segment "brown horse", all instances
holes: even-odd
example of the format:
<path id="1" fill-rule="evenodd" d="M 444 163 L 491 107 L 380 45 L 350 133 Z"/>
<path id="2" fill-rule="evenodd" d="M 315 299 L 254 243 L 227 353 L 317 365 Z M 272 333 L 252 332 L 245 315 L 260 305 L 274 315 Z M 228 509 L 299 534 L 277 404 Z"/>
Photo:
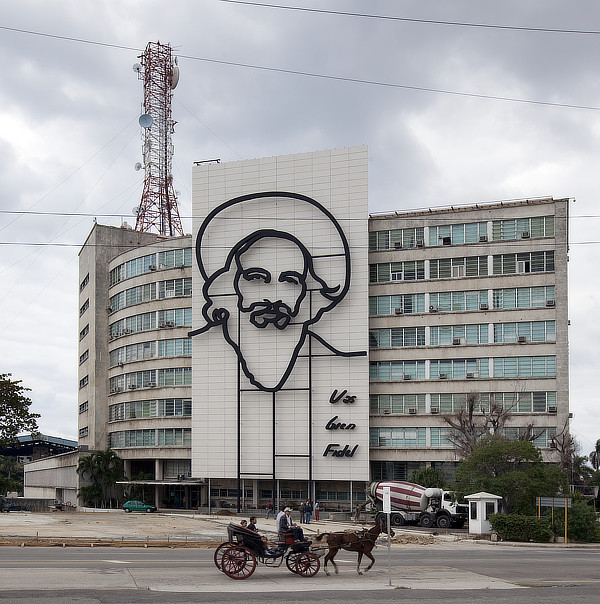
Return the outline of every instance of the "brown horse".
<path id="1" fill-rule="evenodd" d="M 359 575 L 363 574 L 360 569 L 360 565 L 364 553 L 371 561 L 365 572 L 369 570 L 375 562 L 371 552 L 379 535 L 386 530 L 385 525 L 385 520 L 368 529 L 359 533 L 355 532 L 344 532 L 324 533 L 316 537 L 313 541 L 313 547 L 318 547 L 319 542 L 328 546 L 328 552 L 324 560 L 324 570 L 327 576 L 331 575 L 326 568 L 329 561 L 333 564 L 336 574 L 338 574 L 338 568 L 334 559 L 339 550 L 342 549 L 349 551 L 358 552 L 357 571 Z M 392 530 L 391 536 L 395 535 Z"/>

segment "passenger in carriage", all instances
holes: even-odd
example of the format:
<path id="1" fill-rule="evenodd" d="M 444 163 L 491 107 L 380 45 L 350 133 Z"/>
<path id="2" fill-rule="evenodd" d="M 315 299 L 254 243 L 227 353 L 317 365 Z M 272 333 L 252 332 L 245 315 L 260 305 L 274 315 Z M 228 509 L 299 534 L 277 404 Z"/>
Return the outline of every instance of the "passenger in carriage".
<path id="1" fill-rule="evenodd" d="M 285 541 L 285 533 L 291 532 L 293 535 L 295 540 L 300 541 L 305 541 L 303 530 L 294 523 L 291 517 L 291 508 L 286 507 L 283 511 L 279 512 L 276 523 L 280 538 Z"/>

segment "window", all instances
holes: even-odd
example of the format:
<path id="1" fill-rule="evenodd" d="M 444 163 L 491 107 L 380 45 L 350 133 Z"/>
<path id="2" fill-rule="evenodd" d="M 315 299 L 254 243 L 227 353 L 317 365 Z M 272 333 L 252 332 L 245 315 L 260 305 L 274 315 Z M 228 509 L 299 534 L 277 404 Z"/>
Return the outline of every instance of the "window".
<path id="1" fill-rule="evenodd" d="M 125 279 L 146 273 L 156 269 L 156 254 L 150 254 L 145 256 L 133 259 L 112 269 L 109 275 L 109 288 Z"/>
<path id="2" fill-rule="evenodd" d="M 178 386 L 191 385 L 192 381 L 192 371 L 190 367 L 185 367 L 183 368 L 177 368 L 161 369 L 157 370 L 158 384 L 160 386 Z"/>
<path id="3" fill-rule="evenodd" d="M 415 409 L 417 413 L 426 413 L 426 398 L 425 394 L 380 394 L 378 395 L 370 395 L 370 414 L 405 414 L 409 413 L 409 409 Z"/>
<path id="4" fill-rule="evenodd" d="M 547 413 L 548 407 L 556 407 L 556 391 L 519 392 L 504 392 L 494 393 L 494 400 L 496 404 L 514 413 Z"/>
<path id="5" fill-rule="evenodd" d="M 430 379 L 434 380 L 439 379 L 443 379 L 443 375 L 447 379 L 460 379 L 483 378 L 489 377 L 489 358 L 481 358 L 479 359 L 443 359 L 430 361 Z"/>
<path id="6" fill-rule="evenodd" d="M 123 308 L 157 299 L 156 298 L 156 283 L 150 283 L 130 288 L 112 296 L 109 301 L 110 312 L 114 312 Z"/>
<path id="7" fill-rule="evenodd" d="M 187 266 L 191 266 L 192 262 L 192 248 L 187 248 L 183 249 L 178 249 L 159 252 L 158 257 L 159 268 L 164 269 Z"/>
<path id="8" fill-rule="evenodd" d="M 453 443 L 449 440 L 451 433 L 449 428 L 430 428 L 430 439 L 431 447 L 448 448 L 453 448 Z"/>
<path id="9" fill-rule="evenodd" d="M 418 227 L 414 228 L 409 228 L 386 231 L 369 232 L 369 250 L 372 251 L 392 249 L 411 248 L 424 245 L 424 227 Z"/>
<path id="10" fill-rule="evenodd" d="M 80 317 L 86 312 L 89 307 L 89 298 L 88 298 L 81 307 L 79 311 L 79 315 Z"/>
<path id="11" fill-rule="evenodd" d="M 399 381 L 411 379 L 425 379 L 425 360 L 419 361 L 378 361 L 370 363 L 370 380 L 375 381 Z"/>
<path id="12" fill-rule="evenodd" d="M 179 356 L 191 356 L 192 343 L 190 338 L 180 338 L 176 339 L 171 339 L 158 341 L 158 357 Z"/>
<path id="13" fill-rule="evenodd" d="M 109 334 L 111 338 L 115 338 L 124 335 L 150 330 L 156 328 L 156 311 L 124 318 L 114 323 L 109 326 Z"/>
<path id="14" fill-rule="evenodd" d="M 554 251 L 542 251 L 538 252 L 532 252 L 512 254 L 493 255 L 493 275 L 506 274 L 528 273 L 541 272 L 549 272 L 554 271 Z"/>
<path id="15" fill-rule="evenodd" d="M 425 279 L 425 265 L 424 261 L 409 261 L 405 262 L 397 262 L 376 264 L 370 265 L 370 283 L 380 282 L 401 281 L 421 280 Z"/>
<path id="16" fill-rule="evenodd" d="M 468 243 L 476 243 L 480 241 L 482 237 L 487 237 L 487 222 L 472 223 L 434 226 L 429 228 L 429 246 L 435 246 L 449 244 L 454 245 Z"/>
<path id="17" fill-rule="evenodd" d="M 442 312 L 451 311 L 466 311 L 481 310 L 481 305 L 488 304 L 488 294 L 487 290 L 477 290 L 473 291 L 465 291 L 429 293 L 429 302 L 430 306 L 437 307 L 438 311 Z"/>
<path id="18" fill-rule="evenodd" d="M 192 308 L 181 308 L 179 309 L 175 309 L 158 311 L 158 327 L 168 327 L 191 326 L 192 316 Z"/>
<path id="19" fill-rule="evenodd" d="M 430 279 L 436 279 L 459 277 L 470 277 L 487 276 L 488 270 L 487 256 L 473 256 L 475 257 L 430 259 Z"/>
<path id="20" fill-rule="evenodd" d="M 523 238 L 527 238 L 550 237 L 554 236 L 554 216 L 537 216 L 539 217 L 513 219 L 493 221 L 492 226 L 493 240 L 513 240 Z"/>
<path id="21" fill-rule="evenodd" d="M 370 446 L 375 447 L 417 448 L 426 446 L 426 428 L 370 428 Z"/>
<path id="22" fill-rule="evenodd" d="M 80 429 L 79 430 L 79 438 L 84 438 L 88 436 L 89 435 L 89 431 L 88 427 L 84 427 Z"/>
<path id="23" fill-rule="evenodd" d="M 79 359 L 79 363 L 80 365 L 84 363 L 89 357 L 89 349 L 87 349 L 80 355 Z"/>
<path id="24" fill-rule="evenodd" d="M 425 346 L 425 327 L 409 327 L 405 328 L 377 329 L 370 330 L 369 335 L 370 348 L 398 347 L 421 346 Z"/>
<path id="25" fill-rule="evenodd" d="M 496 504 L 493 502 L 486 501 L 485 504 L 485 520 L 489 520 L 490 516 L 496 513 Z"/>
<path id="26" fill-rule="evenodd" d="M 80 331 L 79 338 L 80 342 L 82 340 L 88 335 L 89 331 L 89 324 L 88 324 Z"/>
<path id="27" fill-rule="evenodd" d="M 382 296 L 373 296 L 369 298 L 369 312 L 371 316 L 381 315 L 410 314 L 421 313 L 425 312 L 425 294 L 398 294 L 400 295 Z"/>
<path id="28" fill-rule="evenodd" d="M 87 374 L 86 376 L 82 378 L 79 382 L 79 389 L 81 389 L 88 385 L 89 381 L 89 377 Z"/>
<path id="29" fill-rule="evenodd" d="M 182 296 L 189 296 L 192 292 L 192 282 L 191 278 L 183 278 L 179 279 L 176 279 L 158 282 L 158 295 L 159 299 Z"/>
<path id="30" fill-rule="evenodd" d="M 128 362 L 132 362 L 156 357 L 157 342 L 153 341 L 147 341 L 115 349 L 110 352 L 110 358 L 109 362 L 111 367 Z"/>
<path id="31" fill-rule="evenodd" d="M 470 505 L 470 519 L 473 520 L 477 520 L 477 502 L 471 500 Z"/>
<path id="32" fill-rule="evenodd" d="M 80 284 L 79 289 L 80 293 L 83 291 L 88 284 L 89 282 L 89 272 L 84 278 Z"/>
<path id="33" fill-rule="evenodd" d="M 518 377 L 556 377 L 556 356 L 538 356 L 536 357 L 501 357 L 493 359 L 493 377 L 513 378 Z"/>
<path id="34" fill-rule="evenodd" d="M 501 289 L 493 290 L 493 302 L 494 308 L 499 309 L 532 308 L 545 307 L 548 301 L 554 302 L 555 298 L 555 286 L 540 286 L 538 287 L 529 287 Z"/>
<path id="35" fill-rule="evenodd" d="M 555 321 L 530 321 L 528 322 L 519 322 L 494 324 L 494 343 L 535 342 L 556 341 L 556 334 Z"/>
<path id="36" fill-rule="evenodd" d="M 440 326 L 432 326 L 430 329 L 430 340 L 429 344 L 433 346 L 442 345 L 469 344 L 484 344 L 488 343 L 488 324 L 468 324 L 470 325 Z"/>
<path id="37" fill-rule="evenodd" d="M 84 401 L 86 402 L 80 404 L 79 407 L 79 414 L 83 413 L 87 411 L 88 411 L 89 406 L 89 402 L 88 401 Z"/>

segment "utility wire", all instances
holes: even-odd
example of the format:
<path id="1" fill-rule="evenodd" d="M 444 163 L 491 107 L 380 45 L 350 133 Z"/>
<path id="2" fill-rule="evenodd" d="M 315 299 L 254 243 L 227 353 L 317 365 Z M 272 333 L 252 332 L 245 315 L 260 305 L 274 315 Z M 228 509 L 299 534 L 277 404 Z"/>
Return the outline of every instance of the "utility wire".
<path id="1" fill-rule="evenodd" d="M 564 29 L 521 26 L 475 23 L 451 21 L 402 17 L 364 13 L 320 9 L 307 7 L 291 6 L 257 2 L 252 2 L 241 0 L 217 0 L 224 3 L 252 6 L 263 8 L 270 8 L 304 12 L 356 17 L 380 20 L 425 24 L 491 29 L 547 33 L 600 35 L 600 31 L 594 30 Z"/>

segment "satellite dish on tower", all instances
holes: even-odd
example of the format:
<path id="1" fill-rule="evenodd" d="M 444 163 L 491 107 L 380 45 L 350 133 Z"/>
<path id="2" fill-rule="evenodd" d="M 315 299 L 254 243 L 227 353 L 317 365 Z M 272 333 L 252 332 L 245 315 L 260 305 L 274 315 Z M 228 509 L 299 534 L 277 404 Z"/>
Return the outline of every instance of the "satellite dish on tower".
<path id="1" fill-rule="evenodd" d="M 142 165 L 140 162 L 137 162 L 134 167 L 136 171 L 140 171 L 143 166 Z"/>
<path id="2" fill-rule="evenodd" d="M 171 89 L 173 89 L 177 86 L 179 79 L 180 75 L 180 71 L 177 65 L 174 65 L 172 71 L 170 80 L 169 84 L 170 84 Z"/>
<path id="3" fill-rule="evenodd" d="M 148 114 L 142 114 L 139 118 L 139 123 L 142 128 L 148 128 L 152 125 L 153 121 L 152 115 Z"/>
<path id="4" fill-rule="evenodd" d="M 132 66 L 133 71 L 139 74 L 142 71 L 142 67 L 140 63 L 137 63 Z"/>

